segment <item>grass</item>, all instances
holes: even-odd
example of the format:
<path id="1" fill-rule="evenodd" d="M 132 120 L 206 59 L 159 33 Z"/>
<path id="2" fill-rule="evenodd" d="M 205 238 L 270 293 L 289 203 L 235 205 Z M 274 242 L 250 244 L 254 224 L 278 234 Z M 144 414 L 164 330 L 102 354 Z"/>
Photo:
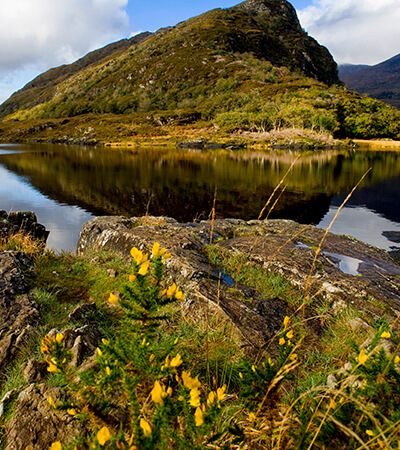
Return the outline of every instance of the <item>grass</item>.
<path id="1" fill-rule="evenodd" d="M 173 410 L 162 409 L 152 403 L 150 391 L 155 379 L 163 383 L 168 379 L 174 391 L 184 388 L 173 383 L 182 371 L 162 372 L 154 379 L 155 374 L 165 362 L 165 350 L 181 357 L 185 368 L 202 381 L 201 395 L 206 396 L 226 384 L 228 394 L 215 410 L 205 405 L 209 420 L 203 434 L 210 440 L 199 439 L 196 424 L 189 425 L 193 412 L 190 405 L 180 412 L 180 427 L 189 427 L 199 448 L 243 448 L 279 450 L 289 448 L 356 448 L 395 448 L 396 435 L 399 431 L 397 408 L 400 404 L 400 393 L 396 387 L 400 381 L 400 375 L 393 365 L 395 355 L 383 355 L 376 344 L 382 340 L 382 333 L 388 333 L 394 343 L 400 340 L 387 322 L 378 319 L 361 330 L 354 329 L 353 320 L 371 320 L 352 308 L 333 313 L 327 303 L 315 305 L 315 316 L 322 324 L 319 338 L 310 335 L 299 319 L 283 325 L 276 338 L 279 351 L 274 360 L 248 360 L 244 355 L 240 334 L 216 308 L 197 300 L 190 304 L 175 302 L 163 308 L 167 318 L 147 338 L 151 347 L 144 350 L 147 362 L 143 365 L 140 354 L 134 372 L 141 381 L 139 401 L 144 402 L 138 415 L 146 411 L 146 416 L 155 427 L 157 414 L 169 414 L 162 420 L 173 420 Z M 106 301 L 110 292 L 123 292 L 133 266 L 111 252 L 90 253 L 79 257 L 70 253 L 58 254 L 41 250 L 32 252 L 36 274 L 34 296 L 42 311 L 42 321 L 37 334 L 23 349 L 19 360 L 6 370 L 1 395 L 12 389 L 20 390 L 24 385 L 23 368 L 29 358 L 43 359 L 39 352 L 40 338 L 54 328 L 62 330 L 72 326 L 68 321 L 68 314 L 77 306 L 95 300 L 98 311 L 90 318 L 112 343 L 127 324 L 120 308 L 110 307 Z M 281 275 L 265 270 L 257 263 L 214 244 L 204 248 L 211 264 L 219 268 L 241 286 L 249 287 L 262 298 L 278 297 L 296 310 L 304 303 L 304 291 L 294 287 Z M 115 394 L 115 382 L 108 384 L 107 375 L 100 375 L 116 356 L 118 351 L 98 360 L 97 382 Z M 69 375 L 54 373 L 45 380 L 50 385 L 72 390 Z M 13 401 L 6 404 L 6 413 L 1 419 L 0 437 L 12 413 Z M 134 348 L 126 341 L 128 356 L 141 350 L 142 335 Z M 156 441 L 148 441 L 143 437 L 139 448 L 160 448 Z M 106 415 L 105 425 L 116 432 L 115 420 Z M 334 374 L 337 384 L 327 386 L 327 377 Z M 151 352 L 157 363 L 154 367 L 148 363 Z M 136 340 L 134 326 L 129 331 Z M 94 441 L 100 428 L 94 428 Z M 350 363 L 350 368 L 339 373 L 338 369 L 348 367 Z M 362 348 L 369 337 L 370 345 Z M 128 425 L 120 422 L 121 430 Z M 119 370 L 116 364 L 110 372 Z M 179 402 L 173 407 L 179 411 Z M 375 328 L 375 340 L 371 341 Z M 293 331 L 292 338 L 286 336 Z M 363 352 L 368 356 L 364 361 Z"/>

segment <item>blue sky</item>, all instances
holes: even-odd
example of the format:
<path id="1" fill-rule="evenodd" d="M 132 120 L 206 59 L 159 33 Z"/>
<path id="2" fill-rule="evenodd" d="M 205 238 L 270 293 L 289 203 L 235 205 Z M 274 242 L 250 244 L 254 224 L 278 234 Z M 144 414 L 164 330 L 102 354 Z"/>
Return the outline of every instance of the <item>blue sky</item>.
<path id="1" fill-rule="evenodd" d="M 233 0 L 206 0 L 202 1 L 178 0 L 171 1 L 157 0 L 149 2 L 149 7 L 142 5 L 138 6 L 139 2 L 130 0 L 128 2 L 127 11 L 129 15 L 131 28 L 134 30 L 155 30 L 165 26 L 174 25 L 179 22 L 186 19 L 200 14 L 206 11 L 217 8 L 227 8 L 240 2 Z M 290 3 L 297 9 L 301 9 L 312 4 L 312 0 L 297 0 Z"/>
<path id="2" fill-rule="evenodd" d="M 172 26 L 181 21 L 218 7 L 223 8 L 233 6 L 240 2 L 233 0 L 156 0 L 150 1 L 124 0 L 1 0 L 0 11 L 2 22 L 0 29 L 0 103 L 35 77 L 49 68 L 72 62 L 92 50 L 141 31 L 155 31 L 161 27 Z M 292 0 L 292 4 L 296 8 L 302 27 L 320 43 L 328 48 L 338 63 L 376 64 L 400 53 L 400 0 Z"/>

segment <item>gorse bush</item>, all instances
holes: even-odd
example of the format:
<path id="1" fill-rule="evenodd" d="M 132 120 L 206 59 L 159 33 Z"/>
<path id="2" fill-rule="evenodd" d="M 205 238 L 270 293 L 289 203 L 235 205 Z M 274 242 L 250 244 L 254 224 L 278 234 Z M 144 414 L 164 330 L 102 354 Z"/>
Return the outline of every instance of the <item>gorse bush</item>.
<path id="1" fill-rule="evenodd" d="M 247 407 L 238 402 L 237 394 L 227 394 L 227 383 L 207 385 L 192 373 L 193 369 L 181 356 L 176 349 L 178 338 L 174 335 L 166 335 L 160 332 L 160 324 L 167 319 L 165 309 L 169 303 L 184 300 L 184 294 L 174 283 L 166 287 L 163 278 L 163 263 L 170 255 L 156 243 L 153 247 L 152 258 L 135 248 L 130 251 L 133 258 L 132 271 L 122 293 L 110 293 L 109 302 L 121 309 L 121 324 L 113 339 L 103 339 L 96 353 L 96 368 L 81 374 L 78 382 L 75 371 L 69 365 L 71 355 L 64 345 L 64 335 L 60 333 L 44 336 L 40 351 L 45 355 L 49 372 L 61 374 L 64 378 L 64 386 L 71 400 L 57 404 L 49 397 L 50 406 L 85 421 L 90 432 L 88 436 L 80 436 L 66 448 L 128 448 L 132 449 L 203 448 L 207 447 L 226 448 L 244 439 L 246 427 L 253 423 L 256 417 L 264 417 L 276 396 L 278 386 L 296 364 L 296 355 L 292 344 L 293 330 L 289 328 L 289 317 L 285 321 L 278 360 L 274 361 L 270 358 L 254 363 L 239 361 L 237 365 L 238 392 L 242 392 Z M 63 448 L 57 441 L 52 448 Z M 241 421 L 234 419 L 239 414 Z"/>
<path id="2" fill-rule="evenodd" d="M 254 360 L 237 357 L 224 378 L 208 377 L 206 383 L 199 374 L 199 359 L 208 355 L 182 356 L 184 343 L 176 332 L 168 330 L 169 313 L 174 303 L 185 301 L 185 295 L 175 283 L 166 282 L 162 263 L 171 256 L 155 242 L 150 256 L 135 248 L 131 250 L 132 261 L 131 270 L 121 290 L 109 293 L 108 301 L 119 313 L 119 325 L 112 338 L 103 339 L 96 351 L 95 366 L 80 374 L 69 364 L 72 356 L 65 346 L 65 336 L 59 332 L 48 334 L 42 339 L 41 350 L 47 362 L 47 372 L 58 374 L 67 395 L 62 401 L 48 400 L 51 408 L 68 414 L 84 424 L 87 434 L 78 436 L 72 443 L 53 442 L 52 449 L 192 449 L 211 448 L 215 449 L 354 448 L 398 448 L 400 434 L 400 389 L 399 358 L 395 352 L 384 351 L 384 344 L 393 332 L 387 324 L 378 326 L 374 338 L 362 348 L 355 344 L 346 364 L 331 376 L 329 383 L 301 391 L 301 382 L 307 374 L 301 364 L 304 328 L 286 315 L 270 355 L 265 353 Z"/>

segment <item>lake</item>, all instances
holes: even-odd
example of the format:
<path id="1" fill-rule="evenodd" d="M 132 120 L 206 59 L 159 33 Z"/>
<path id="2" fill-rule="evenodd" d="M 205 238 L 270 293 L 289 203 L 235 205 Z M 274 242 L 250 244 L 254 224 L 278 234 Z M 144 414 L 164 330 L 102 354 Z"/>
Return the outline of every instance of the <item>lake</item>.
<path id="1" fill-rule="evenodd" d="M 0 208 L 8 211 L 33 210 L 42 224 L 50 231 L 48 246 L 57 250 L 75 250 L 79 232 L 83 223 L 98 215 L 140 216 L 146 214 L 168 216 L 183 222 L 209 219 L 216 191 L 216 216 L 220 218 L 232 217 L 249 220 L 257 218 L 267 200 L 299 153 L 290 151 L 218 150 L 200 151 L 161 147 L 116 149 L 42 144 L 0 144 Z M 285 189 L 269 217 L 292 219 L 302 223 L 311 223 L 326 228 L 344 199 L 368 168 L 372 168 L 363 183 L 353 195 L 332 228 L 332 232 L 354 236 L 363 241 L 387 250 L 400 245 L 385 237 L 387 232 L 400 232 L 400 152 L 390 151 L 385 152 L 342 150 L 302 153 L 284 183 Z"/>

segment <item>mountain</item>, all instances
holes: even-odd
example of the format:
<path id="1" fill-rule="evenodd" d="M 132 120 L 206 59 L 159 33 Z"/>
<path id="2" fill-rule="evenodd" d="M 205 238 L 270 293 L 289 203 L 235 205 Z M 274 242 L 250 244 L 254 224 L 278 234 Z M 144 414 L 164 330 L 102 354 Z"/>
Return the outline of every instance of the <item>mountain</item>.
<path id="1" fill-rule="evenodd" d="M 379 99 L 400 109 L 400 54 L 399 54 L 379 64 L 372 66 L 367 66 L 356 71 L 344 73 L 341 69 L 340 74 L 341 80 L 350 88 L 362 94 L 367 94 L 374 98 Z"/>
<path id="2" fill-rule="evenodd" d="M 129 142 L 152 138 L 176 139 L 182 136 L 205 138 L 225 137 L 230 140 L 235 133 L 253 133 L 280 132 L 285 129 L 299 130 L 306 141 L 310 134 L 320 141 L 332 135 L 339 138 L 370 138 L 383 137 L 400 138 L 400 112 L 381 102 L 364 97 L 344 88 L 339 79 L 337 65 L 328 51 L 302 29 L 293 6 L 285 0 L 248 0 L 230 8 L 213 10 L 173 26 L 120 41 L 90 53 L 75 63 L 52 69 L 34 79 L 0 106 L 0 140 L 50 140 L 58 142 L 117 141 Z M 289 133 L 284 140 L 297 135 Z"/>
<path id="3" fill-rule="evenodd" d="M 251 79 L 251 75 L 254 70 L 250 65 L 264 65 L 265 76 L 276 77 L 274 67 L 282 67 L 330 85 L 339 82 L 336 64 L 328 51 L 302 30 L 295 11 L 291 4 L 284 0 L 249 0 L 231 8 L 214 10 L 169 28 L 160 30 L 153 35 L 145 34 L 113 44 L 90 54 L 73 64 L 50 70 L 29 83 L 0 106 L 0 118 L 18 111 L 29 112 L 29 117 L 55 117 L 68 116 L 91 112 L 110 112 L 125 113 L 133 110 L 164 109 L 173 102 L 178 104 L 194 97 L 207 97 L 210 88 L 219 82 L 240 84 L 242 90 L 248 91 L 259 82 Z M 241 79 L 246 71 L 249 80 Z"/>
<path id="4" fill-rule="evenodd" d="M 361 65 L 345 64 L 341 64 L 343 65 L 339 65 L 338 68 L 339 77 L 341 80 L 343 76 L 346 75 L 353 73 L 371 66 L 365 65 Z"/>

